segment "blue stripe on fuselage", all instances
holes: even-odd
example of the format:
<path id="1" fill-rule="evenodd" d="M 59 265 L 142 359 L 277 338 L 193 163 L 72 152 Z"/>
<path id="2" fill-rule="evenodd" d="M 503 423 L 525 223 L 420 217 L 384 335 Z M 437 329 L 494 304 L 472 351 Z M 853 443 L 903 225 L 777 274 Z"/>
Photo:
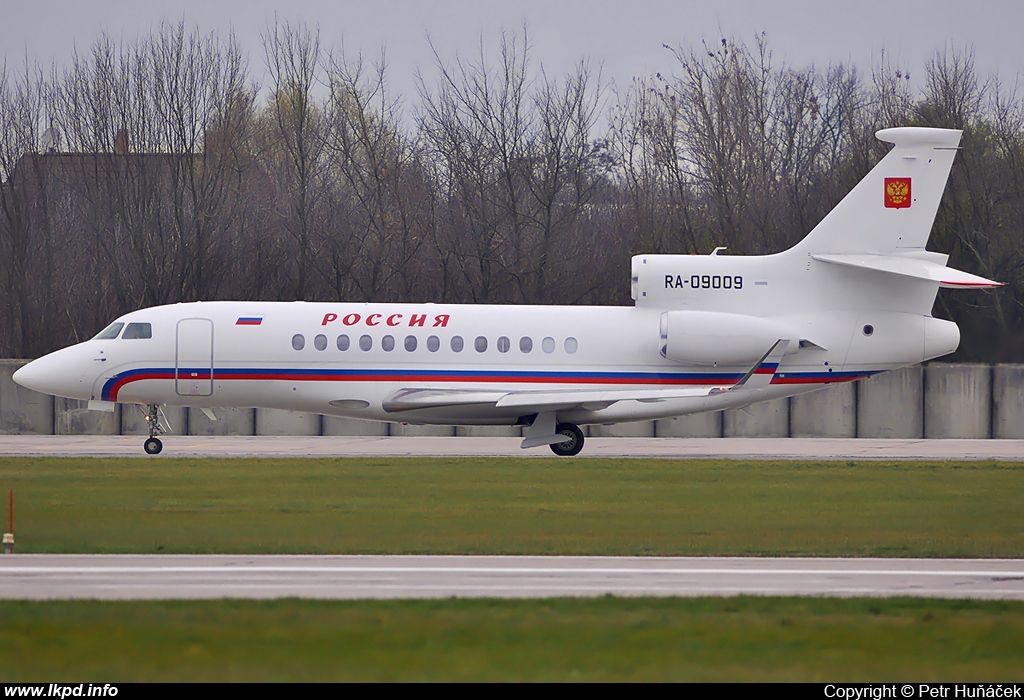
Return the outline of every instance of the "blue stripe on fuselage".
<path id="1" fill-rule="evenodd" d="M 605 384 L 629 386 L 651 385 L 662 386 L 681 386 L 733 384 L 743 377 L 743 373 L 616 372 L 586 371 L 473 370 L 346 369 L 252 368 L 214 368 L 213 372 L 215 381 L 303 381 L 368 382 L 495 383 L 503 382 L 529 384 Z M 105 382 L 101 394 L 103 400 L 116 401 L 119 390 L 128 383 L 150 379 L 175 379 L 175 368 L 140 368 L 119 373 Z M 773 377 L 773 383 L 824 383 L 850 381 L 870 376 L 873 372 L 787 372 Z M 184 376 L 193 372 L 199 373 L 201 379 L 209 379 L 209 368 L 182 368 L 179 373 Z"/>

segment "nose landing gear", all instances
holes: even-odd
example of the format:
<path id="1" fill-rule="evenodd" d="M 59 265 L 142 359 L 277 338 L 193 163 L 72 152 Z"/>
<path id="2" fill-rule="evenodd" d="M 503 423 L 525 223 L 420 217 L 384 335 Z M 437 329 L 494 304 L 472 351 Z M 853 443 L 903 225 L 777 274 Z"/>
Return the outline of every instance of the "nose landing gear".
<path id="1" fill-rule="evenodd" d="M 159 416 L 159 406 L 155 404 L 150 404 L 146 413 L 145 418 L 148 425 L 149 437 L 144 443 L 144 449 L 147 454 L 152 455 L 159 454 L 162 450 L 162 442 L 157 436 L 166 432 L 160 423 Z"/>

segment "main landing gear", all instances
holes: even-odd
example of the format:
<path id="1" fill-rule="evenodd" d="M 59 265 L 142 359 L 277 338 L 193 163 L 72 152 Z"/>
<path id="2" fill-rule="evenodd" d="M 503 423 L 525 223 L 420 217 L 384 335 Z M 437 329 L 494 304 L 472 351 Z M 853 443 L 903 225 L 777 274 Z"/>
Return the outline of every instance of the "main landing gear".
<path id="1" fill-rule="evenodd" d="M 570 439 L 563 442 L 551 443 L 550 447 L 553 453 L 558 456 L 574 456 L 580 453 L 583 447 L 584 441 L 584 437 L 581 430 L 577 425 L 569 423 L 561 423 L 556 426 L 555 433 L 569 437 Z"/>
<path id="2" fill-rule="evenodd" d="M 145 418 L 148 425 L 149 437 L 144 443 L 144 449 L 147 454 L 152 455 L 159 454 L 162 450 L 162 442 L 157 436 L 165 432 L 159 421 L 159 409 L 158 405 L 150 404 L 146 413 Z"/>

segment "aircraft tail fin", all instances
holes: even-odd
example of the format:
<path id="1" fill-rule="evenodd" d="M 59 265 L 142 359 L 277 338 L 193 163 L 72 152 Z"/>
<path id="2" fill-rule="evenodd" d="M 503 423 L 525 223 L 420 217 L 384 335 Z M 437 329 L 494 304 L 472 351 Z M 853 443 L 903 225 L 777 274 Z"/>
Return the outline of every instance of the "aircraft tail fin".
<path id="1" fill-rule="evenodd" d="M 842 201 L 792 250 L 814 255 L 836 255 L 862 254 L 891 255 L 905 252 L 924 251 L 961 137 L 961 131 L 920 127 L 900 127 L 877 131 L 876 136 L 881 140 L 893 143 L 894 147 Z"/>

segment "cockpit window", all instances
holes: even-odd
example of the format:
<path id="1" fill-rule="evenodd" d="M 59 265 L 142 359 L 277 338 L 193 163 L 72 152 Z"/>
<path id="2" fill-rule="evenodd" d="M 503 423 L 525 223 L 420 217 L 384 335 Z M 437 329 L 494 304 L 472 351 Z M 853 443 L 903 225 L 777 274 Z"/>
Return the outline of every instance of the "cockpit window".
<path id="1" fill-rule="evenodd" d="M 111 324 L 106 328 L 94 337 L 94 339 L 112 339 L 116 338 L 125 324 L 121 322 L 116 322 Z"/>
<path id="2" fill-rule="evenodd" d="M 123 334 L 122 339 L 150 339 L 152 335 L 151 323 L 129 323 Z"/>

